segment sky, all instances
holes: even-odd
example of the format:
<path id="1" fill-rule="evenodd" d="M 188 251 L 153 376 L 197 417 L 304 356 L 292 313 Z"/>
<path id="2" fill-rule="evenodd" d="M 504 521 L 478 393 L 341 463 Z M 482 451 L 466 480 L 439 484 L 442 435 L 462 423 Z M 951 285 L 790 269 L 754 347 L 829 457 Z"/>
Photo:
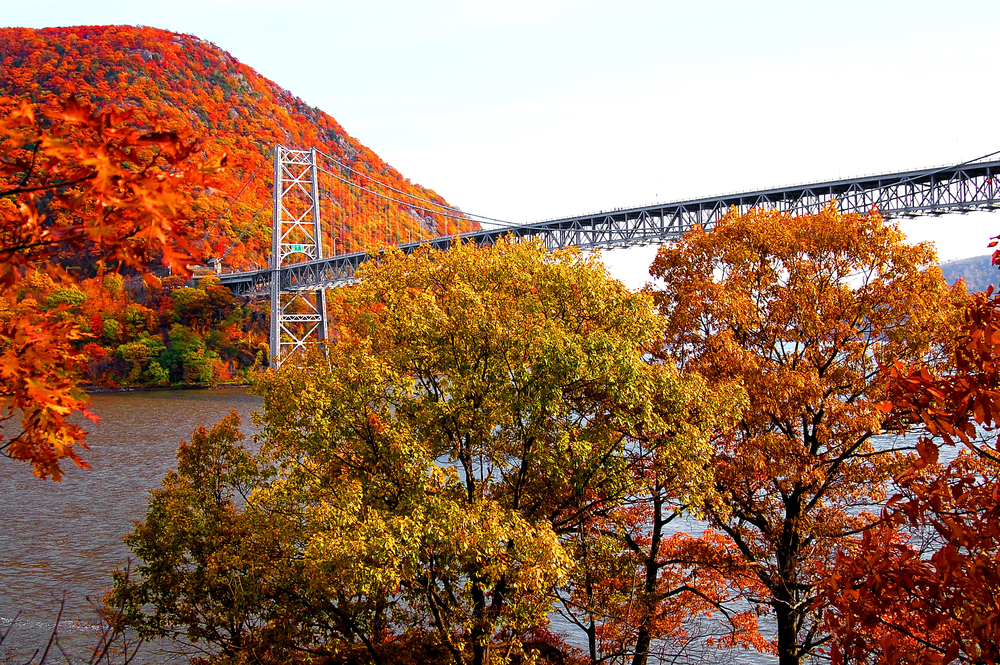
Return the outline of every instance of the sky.
<path id="1" fill-rule="evenodd" d="M 212 42 L 305 101 L 332 115 L 352 135 L 415 182 L 431 188 L 464 210 L 515 223 L 745 190 L 963 162 L 1000 150 L 1000 87 L 996 82 L 996 45 L 1000 27 L 1000 1 L 769 1 L 495 0 L 491 3 L 450 0 L 283 2 L 212 0 L 156 2 L 97 0 L 0 0 L 0 25 L 31 27 L 96 24 L 146 25 L 194 35 Z M 986 254 L 990 237 L 1000 233 L 1000 215 L 978 213 L 900 222 L 911 241 L 934 241 L 942 261 Z M 611 272 L 633 287 L 644 282 L 653 247 L 605 252 Z"/>

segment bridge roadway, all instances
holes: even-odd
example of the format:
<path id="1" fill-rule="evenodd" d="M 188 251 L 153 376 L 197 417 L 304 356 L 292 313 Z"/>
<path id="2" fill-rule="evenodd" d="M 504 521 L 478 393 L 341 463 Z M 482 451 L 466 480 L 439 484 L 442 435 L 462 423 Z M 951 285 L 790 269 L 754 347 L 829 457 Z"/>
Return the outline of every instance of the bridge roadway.
<path id="1" fill-rule="evenodd" d="M 519 225 L 486 229 L 398 246 L 408 254 L 424 244 L 443 250 L 458 240 L 488 244 L 507 234 L 519 237 L 541 237 L 549 248 L 572 246 L 587 249 L 652 244 L 677 238 L 696 225 L 709 229 L 734 206 L 742 214 L 757 206 L 767 206 L 795 214 L 812 214 L 834 198 L 843 212 L 869 212 L 874 206 L 886 218 L 1000 209 L 1000 160 L 968 163 L 956 166 L 869 176 L 622 209 Z M 314 290 L 352 284 L 357 268 L 372 256 L 367 253 L 359 252 L 283 266 L 278 270 L 268 269 L 220 275 L 221 282 L 238 295 L 269 294 L 271 282 L 277 272 L 281 292 Z"/>

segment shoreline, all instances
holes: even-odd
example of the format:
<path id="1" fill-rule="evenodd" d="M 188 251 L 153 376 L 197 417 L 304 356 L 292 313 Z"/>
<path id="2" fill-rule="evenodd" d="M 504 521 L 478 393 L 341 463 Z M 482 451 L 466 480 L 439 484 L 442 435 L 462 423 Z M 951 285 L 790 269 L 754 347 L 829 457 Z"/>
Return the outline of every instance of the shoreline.
<path id="1" fill-rule="evenodd" d="M 111 387 L 89 386 L 81 386 L 86 394 L 97 394 L 162 391 L 181 390 L 205 390 L 235 388 L 246 388 L 250 387 L 251 383 L 222 383 L 214 385 L 198 385 L 154 386 L 133 386 Z"/>

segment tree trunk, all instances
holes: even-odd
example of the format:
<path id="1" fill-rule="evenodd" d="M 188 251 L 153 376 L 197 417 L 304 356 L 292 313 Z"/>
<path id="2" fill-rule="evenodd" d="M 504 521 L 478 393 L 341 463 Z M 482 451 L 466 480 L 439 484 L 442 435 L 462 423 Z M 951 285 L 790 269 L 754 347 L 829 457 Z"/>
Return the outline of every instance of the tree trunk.
<path id="1" fill-rule="evenodd" d="M 777 634 L 779 665 L 800 665 L 798 650 L 795 612 L 788 603 L 777 600 L 774 604 L 777 623 Z"/>
<path id="2" fill-rule="evenodd" d="M 639 629 L 632 661 L 632 665 L 646 665 L 648 659 L 651 640 L 649 631 L 645 625 L 641 625 Z"/>
<path id="3" fill-rule="evenodd" d="M 656 596 L 659 571 L 659 550 L 662 540 L 662 533 L 665 522 L 662 515 L 663 503 L 660 493 L 662 488 L 656 485 L 654 492 L 652 517 L 651 540 L 649 550 L 644 557 L 645 574 L 643 583 L 641 604 L 643 608 L 632 661 L 631 665 L 646 665 L 648 660 L 651 637 L 649 626 L 654 614 L 654 609 L 658 604 L 659 600 Z"/>
<path id="4" fill-rule="evenodd" d="M 475 580 L 472 588 L 473 608 L 473 624 L 471 632 L 472 650 L 473 654 L 472 665 L 486 665 L 488 661 L 489 635 L 486 628 L 487 622 L 487 615 L 486 594 L 480 582 Z"/>
<path id="5" fill-rule="evenodd" d="M 598 665 L 597 641 L 596 640 L 596 625 L 592 618 L 586 629 L 591 665 Z"/>

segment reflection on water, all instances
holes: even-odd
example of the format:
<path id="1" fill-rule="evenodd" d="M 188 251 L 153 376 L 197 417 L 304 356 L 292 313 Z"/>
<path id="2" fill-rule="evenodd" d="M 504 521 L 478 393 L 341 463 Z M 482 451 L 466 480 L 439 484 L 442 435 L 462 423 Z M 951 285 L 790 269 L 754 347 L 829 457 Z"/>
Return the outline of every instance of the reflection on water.
<path id="1" fill-rule="evenodd" d="M 83 644 L 93 644 L 89 598 L 99 599 L 110 582 L 110 571 L 125 564 L 130 554 L 121 541 L 136 520 L 144 515 L 148 490 L 159 486 L 164 475 L 174 468 L 177 442 L 189 439 L 196 426 L 214 424 L 234 409 L 240 413 L 245 434 L 250 433 L 249 414 L 260 405 L 260 400 L 239 389 L 94 394 L 92 410 L 102 419 L 98 425 L 87 423 L 89 450 L 80 455 L 94 467 L 88 471 L 64 464 L 65 478 L 59 483 L 34 479 L 27 465 L 0 458 L 0 630 L 5 629 L 16 614 L 20 616 L 0 651 L 0 662 L 11 653 L 23 656 L 14 662 L 23 662 L 47 639 L 58 613 L 60 601 L 65 597 L 65 622 L 59 632 L 78 652 Z"/>

